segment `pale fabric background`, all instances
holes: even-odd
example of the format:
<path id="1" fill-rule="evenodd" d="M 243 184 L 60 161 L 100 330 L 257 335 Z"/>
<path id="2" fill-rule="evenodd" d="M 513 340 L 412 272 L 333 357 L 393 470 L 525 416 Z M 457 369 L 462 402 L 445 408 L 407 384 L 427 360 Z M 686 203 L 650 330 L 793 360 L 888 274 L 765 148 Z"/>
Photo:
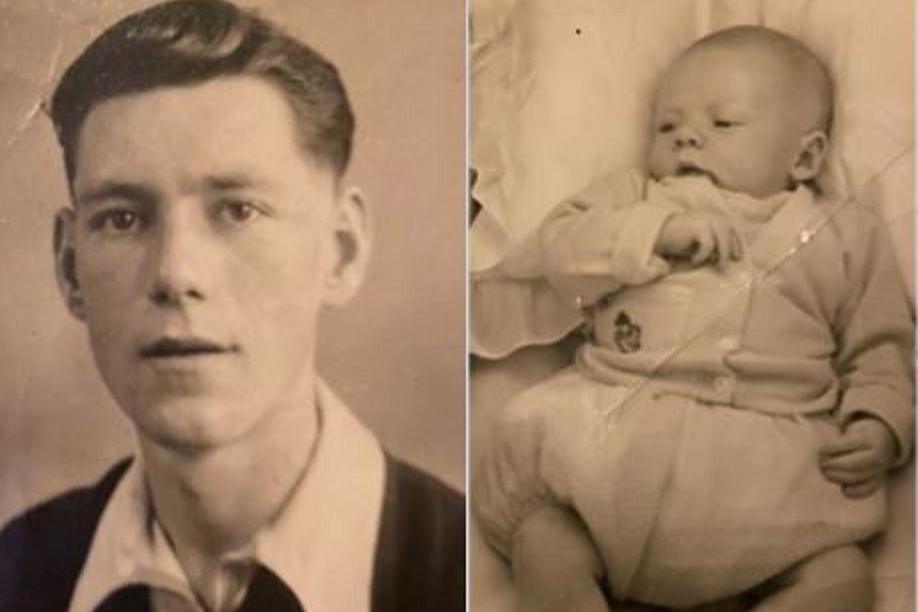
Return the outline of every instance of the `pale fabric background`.
<path id="1" fill-rule="evenodd" d="M 465 262 L 465 14 L 462 2 L 335 0 L 243 0 L 323 52 L 341 69 L 359 123 L 350 182 L 362 186 L 375 216 L 376 242 L 368 281 L 354 304 L 325 318 L 321 335 L 320 369 L 335 389 L 395 453 L 420 464 L 459 488 L 464 488 L 465 410 L 464 266 Z M 132 447 L 130 428 L 108 395 L 94 368 L 82 326 L 67 314 L 55 287 L 51 251 L 51 221 L 54 211 L 68 202 L 63 168 L 51 125 L 39 107 L 62 71 L 89 40 L 122 15 L 155 2 L 145 0 L 0 0 L 0 357 L 0 523 L 25 506 L 76 483 L 91 481 Z"/>
<path id="2" fill-rule="evenodd" d="M 470 232 L 472 272 L 484 272 L 500 261 L 509 246 L 533 230 L 552 206 L 600 173 L 617 167 L 639 165 L 643 159 L 652 90 L 659 74 L 681 49 L 706 33 L 745 22 L 766 25 L 800 38 L 826 60 L 838 86 L 832 152 L 823 182 L 832 196 L 854 196 L 879 210 L 887 221 L 905 281 L 914 294 L 914 121 L 914 10 L 912 0 L 581 0 L 472 0 L 471 163 L 479 173 L 473 196 L 484 206 Z M 877 612 L 914 611 L 915 462 L 895 476 L 891 489 L 892 521 L 886 536 L 871 546 L 879 588 Z M 564 349 L 521 349 L 502 362 L 479 361 L 473 367 L 470 385 L 470 466 L 486 435 L 493 413 L 514 394 L 554 372 L 571 358 Z M 471 523 L 472 609 L 497 612 L 513 609 L 514 594 L 507 567 L 485 546 Z"/>

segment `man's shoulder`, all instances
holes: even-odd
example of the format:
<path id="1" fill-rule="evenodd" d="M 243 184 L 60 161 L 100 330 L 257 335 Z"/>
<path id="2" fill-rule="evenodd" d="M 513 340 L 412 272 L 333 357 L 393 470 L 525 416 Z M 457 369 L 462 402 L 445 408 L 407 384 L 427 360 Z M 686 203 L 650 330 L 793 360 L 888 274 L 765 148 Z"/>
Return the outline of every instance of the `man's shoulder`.
<path id="1" fill-rule="evenodd" d="M 386 493 L 394 492 L 403 502 L 400 506 L 402 512 L 412 515 L 413 519 L 434 523 L 443 528 L 451 527 L 455 521 L 464 522 L 464 497 L 457 491 L 432 475 L 406 462 L 387 455 Z M 398 503 L 398 499 L 387 499 L 387 503 Z"/>
<path id="2" fill-rule="evenodd" d="M 465 609 L 465 503 L 462 495 L 426 472 L 387 455 L 385 491 L 376 552 L 373 587 L 373 612 L 401 610 L 408 612 L 435 609 L 448 611 Z M 0 537 L 0 610 L 65 610 L 85 561 L 99 520 L 115 487 L 130 464 L 130 459 L 115 464 L 96 484 L 73 489 L 29 509 L 4 526 Z"/>
<path id="3" fill-rule="evenodd" d="M 409 464 L 387 455 L 385 495 L 376 556 L 373 592 L 374 612 L 393 610 L 465 610 L 465 503 L 462 495 L 431 475 Z"/>
<path id="4" fill-rule="evenodd" d="M 0 610 L 36 610 L 65 609 L 85 559 L 101 514 L 115 486 L 131 462 L 129 458 L 116 464 L 95 484 L 70 490 L 30 508 L 9 522 L 0 534 Z"/>

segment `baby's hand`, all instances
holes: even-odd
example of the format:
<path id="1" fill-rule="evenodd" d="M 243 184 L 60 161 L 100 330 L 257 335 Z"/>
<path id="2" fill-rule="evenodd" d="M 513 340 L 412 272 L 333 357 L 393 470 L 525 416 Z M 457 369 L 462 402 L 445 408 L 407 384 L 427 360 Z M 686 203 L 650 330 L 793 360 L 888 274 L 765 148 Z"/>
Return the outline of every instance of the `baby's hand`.
<path id="1" fill-rule="evenodd" d="M 869 416 L 851 421 L 839 437 L 826 443 L 820 450 L 820 467 L 825 477 L 830 481 L 840 485 L 845 495 L 852 498 L 866 497 L 876 491 L 882 482 L 888 469 L 894 464 L 898 445 L 889 427 L 878 419 Z"/>
<path id="2" fill-rule="evenodd" d="M 659 232 L 654 250 L 656 254 L 666 259 L 687 261 L 696 266 L 712 263 L 719 269 L 724 270 L 730 259 L 739 260 L 742 256 L 742 246 L 737 233 L 725 215 L 715 210 L 707 209 L 675 214 L 665 221 Z"/>

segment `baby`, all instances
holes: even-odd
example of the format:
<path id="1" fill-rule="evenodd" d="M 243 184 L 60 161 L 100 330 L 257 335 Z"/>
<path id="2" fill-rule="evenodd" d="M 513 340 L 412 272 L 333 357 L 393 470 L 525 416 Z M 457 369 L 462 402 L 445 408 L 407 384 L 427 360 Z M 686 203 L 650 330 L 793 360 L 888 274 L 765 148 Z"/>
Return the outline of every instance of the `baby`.
<path id="1" fill-rule="evenodd" d="M 663 74 L 656 97 L 648 180 L 633 172 L 605 175 L 551 212 L 538 231 L 542 273 L 557 293 L 584 311 L 590 340 L 579 347 L 575 365 L 518 396 L 504 410 L 477 472 L 471 500 L 487 541 L 510 561 L 525 610 L 607 610 L 610 602 L 681 608 L 723 603 L 759 610 L 869 610 L 872 603 L 871 570 L 858 543 L 881 530 L 885 522 L 884 479 L 887 471 L 909 458 L 912 441 L 912 313 L 882 221 L 864 207 L 825 199 L 814 181 L 827 155 L 833 91 L 823 63 L 797 41 L 766 28 L 742 26 L 715 33 L 689 47 Z"/>

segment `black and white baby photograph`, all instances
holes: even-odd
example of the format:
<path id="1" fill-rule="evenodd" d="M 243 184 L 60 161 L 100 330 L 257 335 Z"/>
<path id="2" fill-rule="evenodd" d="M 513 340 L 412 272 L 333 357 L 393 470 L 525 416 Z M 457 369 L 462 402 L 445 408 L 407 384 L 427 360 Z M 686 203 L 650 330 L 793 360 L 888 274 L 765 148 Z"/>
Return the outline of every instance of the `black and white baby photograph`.
<path id="1" fill-rule="evenodd" d="M 896 612 L 914 609 L 914 431 L 913 112 L 912 3 L 769 0 L 616 1 L 483 0 L 471 3 L 471 164 L 475 178 L 470 236 L 470 509 L 471 609 L 477 612 L 664 610 Z"/>

